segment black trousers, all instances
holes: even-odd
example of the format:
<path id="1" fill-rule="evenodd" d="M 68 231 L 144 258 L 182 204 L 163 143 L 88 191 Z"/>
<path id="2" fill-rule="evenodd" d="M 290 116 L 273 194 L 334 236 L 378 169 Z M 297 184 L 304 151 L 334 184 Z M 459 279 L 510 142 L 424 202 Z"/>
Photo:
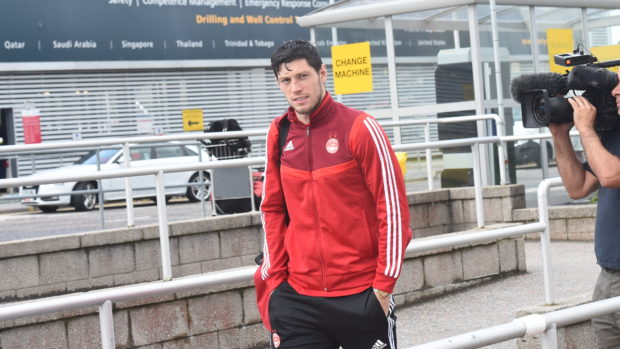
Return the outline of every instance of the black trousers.
<path id="1" fill-rule="evenodd" d="M 358 294 L 340 297 L 311 297 L 298 294 L 286 281 L 273 291 L 269 301 L 269 313 L 272 330 L 271 339 L 271 347 L 275 349 L 286 349 L 290 348 L 303 349 L 337 349 L 341 347 L 345 349 L 396 349 L 396 317 L 394 313 L 394 302 L 392 298 L 387 318 L 379 302 L 371 288 Z"/>

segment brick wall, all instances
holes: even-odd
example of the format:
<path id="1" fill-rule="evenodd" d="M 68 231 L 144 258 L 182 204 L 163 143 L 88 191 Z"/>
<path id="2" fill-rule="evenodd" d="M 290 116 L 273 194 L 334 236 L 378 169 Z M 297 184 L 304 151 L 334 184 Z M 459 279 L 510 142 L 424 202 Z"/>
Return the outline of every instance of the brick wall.
<path id="1" fill-rule="evenodd" d="M 593 241 L 594 235 L 594 226 L 596 215 L 596 204 L 584 205 L 556 206 L 549 208 L 549 219 L 550 235 L 552 240 Z M 513 221 L 526 223 L 538 221 L 538 210 L 535 208 L 523 208 L 514 210 Z M 540 235 L 528 235 L 527 238 L 538 239 Z"/>
<path id="2" fill-rule="evenodd" d="M 454 188 L 414 193 L 409 195 L 409 199 L 412 227 L 416 238 L 458 231 L 462 231 L 476 227 L 476 222 L 475 200 L 473 188 L 467 187 L 465 188 Z M 525 207 L 524 187 L 520 185 L 508 185 L 504 186 L 483 187 L 483 200 L 484 217 L 486 225 L 513 221 L 512 214 L 513 210 Z"/>

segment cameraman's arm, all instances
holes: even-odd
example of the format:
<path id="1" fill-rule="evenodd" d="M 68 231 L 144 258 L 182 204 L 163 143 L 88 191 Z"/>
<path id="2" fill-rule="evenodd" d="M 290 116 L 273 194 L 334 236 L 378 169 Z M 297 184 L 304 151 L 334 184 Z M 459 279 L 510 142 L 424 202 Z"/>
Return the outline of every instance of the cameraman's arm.
<path id="1" fill-rule="evenodd" d="M 552 135 L 557 161 L 557 166 L 565 188 L 572 199 L 578 199 L 587 196 L 598 188 L 598 183 L 595 177 L 584 169 L 583 165 L 578 159 L 576 155 L 569 136 L 569 132 L 573 125 L 572 123 L 565 123 L 563 124 L 549 124 L 549 129 Z"/>
<path id="2" fill-rule="evenodd" d="M 579 131 L 582 144 L 589 164 L 596 177 L 602 186 L 609 188 L 620 188 L 620 158 L 610 153 L 603 145 L 599 137 L 594 128 L 594 121 L 596 114 L 596 108 L 585 98 L 580 96 L 567 99 L 573 108 L 575 125 Z"/>

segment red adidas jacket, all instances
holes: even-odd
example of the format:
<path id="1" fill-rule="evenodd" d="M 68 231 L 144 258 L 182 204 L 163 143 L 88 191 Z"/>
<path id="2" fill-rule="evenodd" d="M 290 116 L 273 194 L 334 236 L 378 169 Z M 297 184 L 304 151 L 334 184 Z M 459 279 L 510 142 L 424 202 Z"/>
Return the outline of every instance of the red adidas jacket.
<path id="1" fill-rule="evenodd" d="M 287 281 L 298 293 L 309 296 L 334 297 L 355 294 L 372 287 L 391 293 L 401 271 L 405 250 L 412 236 L 409 226 L 409 209 L 401 170 L 387 137 L 374 118 L 337 102 L 327 93 L 318 109 L 311 114 L 309 126 L 299 122 L 292 108 L 272 122 L 267 138 L 265 176 L 261 213 L 265 235 L 264 260 L 255 275 L 258 307 L 265 325 L 270 330 L 267 308 L 270 294 L 282 281 Z M 285 117 L 291 121 L 284 149 L 278 149 L 279 123 Z"/>

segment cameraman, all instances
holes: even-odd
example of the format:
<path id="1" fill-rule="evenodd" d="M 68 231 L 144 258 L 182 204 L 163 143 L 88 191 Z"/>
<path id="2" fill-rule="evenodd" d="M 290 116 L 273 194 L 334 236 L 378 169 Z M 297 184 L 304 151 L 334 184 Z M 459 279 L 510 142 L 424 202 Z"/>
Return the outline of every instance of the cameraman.
<path id="1" fill-rule="evenodd" d="M 597 109 L 583 96 L 576 96 L 568 99 L 573 109 L 573 122 L 548 125 L 555 148 L 559 172 L 569 196 L 574 199 L 582 198 L 599 189 L 595 231 L 595 253 L 598 263 L 602 268 L 593 293 L 593 301 L 620 296 L 620 212 L 618 208 L 620 204 L 620 127 L 600 133 L 595 132 L 594 123 Z M 597 340 L 598 348 L 618 348 L 620 344 L 620 312 L 591 319 Z M 581 164 L 576 155 L 569 137 L 569 132 L 573 125 L 577 128 L 586 157 L 586 163 Z M 615 97 L 617 105 L 620 109 L 620 81 L 610 93 Z"/>

